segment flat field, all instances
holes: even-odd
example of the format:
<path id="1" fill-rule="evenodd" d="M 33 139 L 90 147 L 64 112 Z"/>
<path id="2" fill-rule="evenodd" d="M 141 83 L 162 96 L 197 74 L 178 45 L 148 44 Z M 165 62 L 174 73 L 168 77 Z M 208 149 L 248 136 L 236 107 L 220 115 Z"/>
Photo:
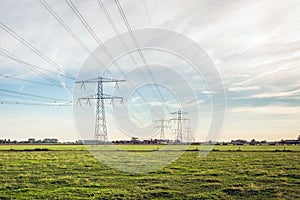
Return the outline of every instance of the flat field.
<path id="1" fill-rule="evenodd" d="M 138 174 L 118 171 L 102 164 L 82 145 L 0 145 L 0 199 L 124 199 L 167 199 L 171 198 L 176 199 L 300 199 L 300 146 L 217 146 L 205 157 L 199 157 L 200 146 L 189 146 L 190 151 L 186 151 L 180 158 L 164 168 L 154 172 Z M 160 150 L 164 146 L 156 145 L 120 145 L 120 150 L 149 151 Z M 42 149 L 50 151 L 38 151 Z"/>

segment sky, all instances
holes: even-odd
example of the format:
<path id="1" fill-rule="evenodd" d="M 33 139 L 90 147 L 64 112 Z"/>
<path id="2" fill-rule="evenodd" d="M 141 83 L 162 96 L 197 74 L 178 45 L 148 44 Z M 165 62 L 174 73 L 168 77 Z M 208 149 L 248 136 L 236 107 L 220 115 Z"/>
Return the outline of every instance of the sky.
<path id="1" fill-rule="evenodd" d="M 220 75 L 226 96 L 226 114 L 221 133 L 214 139 L 227 141 L 233 139 L 279 140 L 283 138 L 294 139 L 300 134 L 300 65 L 300 2 L 296 0 L 279 1 L 279 0 L 254 1 L 188 0 L 184 1 L 164 0 L 133 0 L 129 1 L 119 0 L 132 29 L 154 28 L 168 30 L 182 35 L 200 46 L 211 60 Z M 41 1 L 37 0 L 1 0 L 0 5 L 0 22 L 20 36 L 47 58 L 38 55 L 0 27 L 0 103 L 0 139 L 6 138 L 24 140 L 32 137 L 41 139 L 46 137 L 57 138 L 61 141 L 72 141 L 93 135 L 94 123 L 94 102 L 87 106 L 85 101 L 80 106 L 75 102 L 77 98 L 90 95 L 95 89 L 95 85 L 89 85 L 87 90 L 80 90 L 80 86 L 67 76 L 67 72 L 77 78 L 94 78 L 96 67 L 86 76 L 81 77 L 84 67 L 92 63 L 91 52 L 98 52 L 99 45 L 74 13 L 66 1 L 56 0 Z M 114 140 L 130 138 L 132 136 L 155 137 L 159 130 L 154 129 L 156 119 L 173 117 L 170 113 L 178 110 L 178 97 L 184 94 L 195 99 L 183 98 L 182 109 L 189 112 L 186 117 L 192 119 L 190 123 L 199 140 L 205 140 L 212 118 L 212 92 L 206 87 L 204 78 L 200 79 L 188 64 L 168 53 L 148 50 L 143 52 L 147 60 L 151 60 L 151 73 L 156 83 L 164 83 L 158 86 L 150 83 L 148 68 L 142 65 L 138 52 L 134 52 L 119 60 L 121 68 L 128 74 L 124 76 L 113 68 L 108 76 L 112 75 L 118 78 L 127 78 L 126 83 L 119 83 L 119 91 L 114 89 L 114 84 L 108 84 L 104 92 L 123 96 L 129 112 L 129 116 L 118 118 L 115 112 L 122 113 L 124 108 L 120 104 L 113 106 L 106 101 L 106 113 L 109 138 Z M 73 0 L 72 2 L 92 29 L 98 39 L 104 42 L 110 41 L 118 35 L 107 19 L 96 0 Z M 127 29 L 114 1 L 105 0 L 103 3 L 118 32 L 126 35 Z M 123 125 L 129 126 L 127 118 L 142 129 L 145 133 L 141 135 L 134 133 L 137 129 L 128 129 L 125 135 L 119 127 Z M 74 35 L 72 36 L 50 13 L 42 2 L 47 3 Z M 23 63 L 16 62 L 3 53 L 3 49 L 24 61 L 40 68 L 33 68 Z M 164 108 L 157 97 L 157 87 L 164 95 Z M 167 130 L 167 137 L 174 138 L 173 130 Z M 151 40 L 154 35 L 148 34 L 145 38 Z M 191 88 L 193 95 L 189 95 L 186 88 Z M 135 68 L 134 60 L 142 67 Z M 106 58 L 100 57 L 102 63 L 106 63 Z M 133 45 L 129 38 L 125 43 Z M 132 90 L 135 84 L 141 88 Z M 24 95 L 25 92 L 36 96 Z M 166 41 L 159 38 L 160 43 Z M 173 121 L 170 126 L 176 125 Z"/>

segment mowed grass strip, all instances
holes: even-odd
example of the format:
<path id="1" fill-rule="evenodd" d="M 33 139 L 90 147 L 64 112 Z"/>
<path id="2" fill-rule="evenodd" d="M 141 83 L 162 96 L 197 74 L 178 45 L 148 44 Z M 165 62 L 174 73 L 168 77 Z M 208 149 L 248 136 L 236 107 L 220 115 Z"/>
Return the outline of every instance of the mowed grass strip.
<path id="1" fill-rule="evenodd" d="M 34 151 L 30 152 L 16 151 L 0 151 L 0 199 L 115 199 L 142 199 L 147 198 L 170 199 L 261 199 L 295 199 L 300 198 L 300 166 L 299 162 L 300 152 L 231 152 L 213 151 L 203 158 L 199 157 L 199 153 L 192 151 L 186 152 L 177 161 L 158 171 L 138 174 L 122 172 L 112 169 L 100 163 L 87 151 L 80 151 L 81 146 L 77 151 L 64 151 L 60 150 L 43 152 Z"/>

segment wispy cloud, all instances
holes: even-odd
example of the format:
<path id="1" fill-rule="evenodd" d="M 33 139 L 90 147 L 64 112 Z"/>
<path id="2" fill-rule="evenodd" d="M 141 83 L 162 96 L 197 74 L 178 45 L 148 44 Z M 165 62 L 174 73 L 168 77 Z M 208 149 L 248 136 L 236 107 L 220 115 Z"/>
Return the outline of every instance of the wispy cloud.
<path id="1" fill-rule="evenodd" d="M 296 89 L 298 90 L 287 91 L 277 92 L 268 92 L 260 94 L 256 94 L 256 95 L 249 96 L 249 98 L 271 98 L 276 97 L 280 98 L 287 97 L 300 97 L 300 89 Z"/>
<path id="2" fill-rule="evenodd" d="M 266 106 L 248 107 L 237 107 L 232 109 L 232 112 L 235 113 L 243 113 L 249 115 L 272 115 L 300 115 L 300 106 L 292 106 L 274 105 L 268 105 Z"/>
<path id="3" fill-rule="evenodd" d="M 229 86 L 228 91 L 234 92 L 247 91 L 251 91 L 260 90 L 261 87 L 259 86 L 243 86 L 245 87 L 240 86 L 238 87 L 230 87 Z"/>

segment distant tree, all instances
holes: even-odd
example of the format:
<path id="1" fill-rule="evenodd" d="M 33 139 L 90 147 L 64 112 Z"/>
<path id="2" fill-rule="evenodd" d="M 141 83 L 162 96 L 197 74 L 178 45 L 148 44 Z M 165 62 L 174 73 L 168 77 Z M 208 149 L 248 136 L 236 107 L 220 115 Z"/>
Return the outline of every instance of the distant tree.
<path id="1" fill-rule="evenodd" d="M 299 134 L 297 140 L 299 140 L 300 142 L 300 136 Z"/>

